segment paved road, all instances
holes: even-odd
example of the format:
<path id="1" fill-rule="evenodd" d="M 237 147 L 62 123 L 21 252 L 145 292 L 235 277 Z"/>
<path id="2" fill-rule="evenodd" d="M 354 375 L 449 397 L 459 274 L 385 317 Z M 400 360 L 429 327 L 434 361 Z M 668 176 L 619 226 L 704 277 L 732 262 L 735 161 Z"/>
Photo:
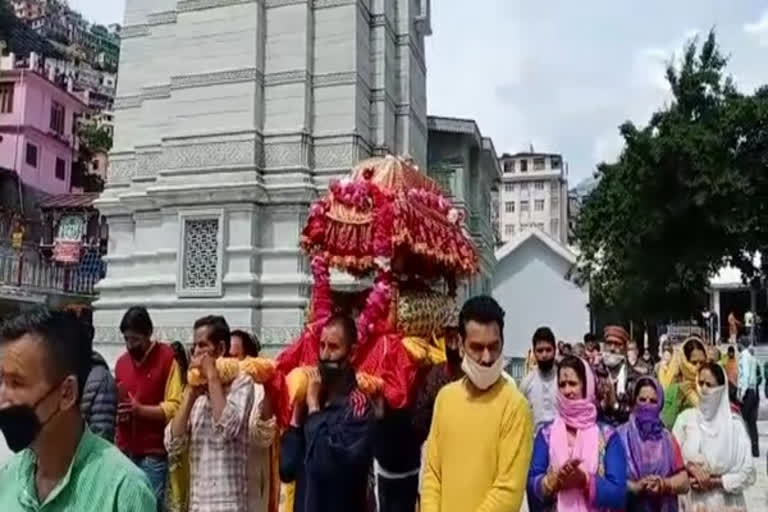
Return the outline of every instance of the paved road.
<path id="1" fill-rule="evenodd" d="M 746 495 L 747 503 L 747 510 L 750 511 L 760 512 L 768 510 L 768 455 L 768 421 L 763 420 L 759 422 L 758 427 L 760 434 L 761 457 L 756 459 L 757 481 L 755 485 L 747 491 Z"/>

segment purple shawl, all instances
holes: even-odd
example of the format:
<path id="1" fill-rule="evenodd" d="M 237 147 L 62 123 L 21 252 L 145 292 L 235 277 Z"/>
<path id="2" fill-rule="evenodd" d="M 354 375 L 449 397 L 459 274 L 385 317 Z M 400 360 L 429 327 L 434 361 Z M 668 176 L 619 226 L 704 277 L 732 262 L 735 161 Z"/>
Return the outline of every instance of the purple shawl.
<path id="1" fill-rule="evenodd" d="M 673 475 L 681 469 L 676 467 L 674 443 L 670 434 L 665 428 L 660 418 L 664 400 L 663 390 L 657 380 L 651 377 L 641 377 L 635 384 L 631 395 L 634 399 L 641 384 L 649 382 L 655 387 L 658 398 L 657 404 L 649 405 L 634 405 L 628 422 L 617 430 L 626 452 L 627 458 L 628 479 L 635 481 L 650 475 L 658 475 L 666 478 Z M 633 509 L 663 512 L 678 512 L 678 496 L 665 496 L 659 499 L 641 495 L 639 507 Z"/>

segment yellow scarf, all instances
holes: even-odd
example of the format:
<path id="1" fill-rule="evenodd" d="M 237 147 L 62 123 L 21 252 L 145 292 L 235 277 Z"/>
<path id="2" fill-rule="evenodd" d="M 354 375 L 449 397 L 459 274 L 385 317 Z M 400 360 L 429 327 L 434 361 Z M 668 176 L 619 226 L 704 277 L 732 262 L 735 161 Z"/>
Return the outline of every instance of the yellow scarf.
<path id="1" fill-rule="evenodd" d="M 682 346 L 677 352 L 677 358 L 680 370 L 681 379 L 680 386 L 680 390 L 688 406 L 693 407 L 698 406 L 699 397 L 697 391 L 698 368 L 687 360 L 684 353 L 684 348 L 686 344 L 696 341 L 702 342 L 699 340 L 689 339 L 684 342 Z"/>
<path id="2" fill-rule="evenodd" d="M 673 356 L 669 362 L 663 362 L 659 365 L 658 376 L 659 382 L 664 390 L 673 382 L 679 371 L 679 367 Z"/>

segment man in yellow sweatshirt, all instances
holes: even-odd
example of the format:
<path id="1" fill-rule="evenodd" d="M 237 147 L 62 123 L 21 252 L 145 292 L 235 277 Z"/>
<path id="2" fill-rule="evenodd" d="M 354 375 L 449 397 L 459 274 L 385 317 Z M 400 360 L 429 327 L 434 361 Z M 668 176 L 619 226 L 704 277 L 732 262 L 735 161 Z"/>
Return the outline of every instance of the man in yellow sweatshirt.
<path id="1" fill-rule="evenodd" d="M 524 495 L 527 475 L 532 455 L 533 427 L 530 409 L 525 399 L 513 383 L 502 377 L 504 312 L 495 300 L 488 296 L 478 296 L 467 301 L 460 314 L 459 327 L 461 339 L 462 367 L 465 377 L 444 387 L 437 396 L 433 418 L 428 438 L 421 497 L 420 512 L 504 512 L 519 511 Z"/>

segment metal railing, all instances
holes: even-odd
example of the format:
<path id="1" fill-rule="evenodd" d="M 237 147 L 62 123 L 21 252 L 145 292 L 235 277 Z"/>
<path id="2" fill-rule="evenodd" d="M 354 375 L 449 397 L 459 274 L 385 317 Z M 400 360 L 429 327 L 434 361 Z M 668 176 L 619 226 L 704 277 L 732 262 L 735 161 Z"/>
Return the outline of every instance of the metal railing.
<path id="1" fill-rule="evenodd" d="M 77 268 L 60 266 L 48 261 L 37 260 L 18 256 L 0 255 L 0 285 L 10 286 L 22 288 L 32 292 L 45 293 L 61 293 L 87 296 L 95 295 L 94 287 L 99 278 L 97 274 L 80 272 Z"/>

